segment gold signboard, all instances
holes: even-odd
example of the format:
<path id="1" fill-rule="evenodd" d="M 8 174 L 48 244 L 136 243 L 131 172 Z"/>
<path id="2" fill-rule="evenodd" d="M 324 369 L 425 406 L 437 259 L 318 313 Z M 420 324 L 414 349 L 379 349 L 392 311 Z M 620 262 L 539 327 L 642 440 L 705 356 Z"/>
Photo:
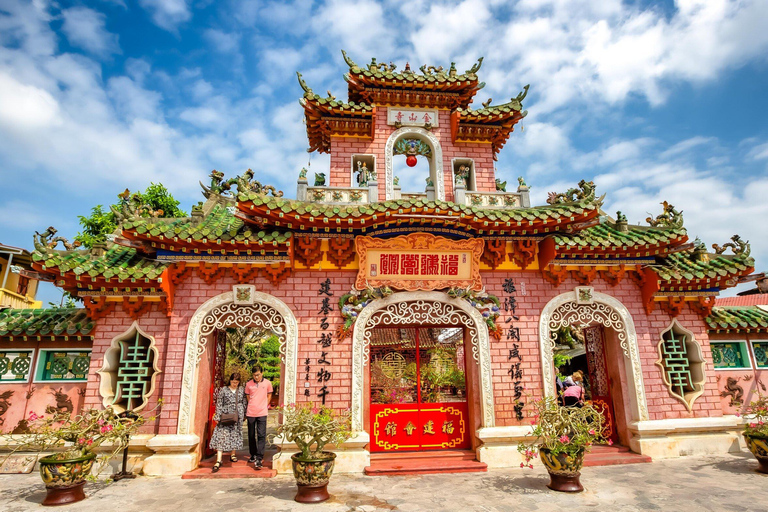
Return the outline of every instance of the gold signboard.
<path id="1" fill-rule="evenodd" d="M 435 236 L 427 233 L 415 233 L 390 239 L 381 239 L 358 236 L 356 240 L 356 248 L 359 258 L 360 265 L 355 287 L 359 289 L 382 286 L 406 290 L 432 290 L 453 287 L 467 287 L 477 290 L 483 289 L 478 266 L 484 243 L 482 239 L 461 240 L 457 241 Z"/>

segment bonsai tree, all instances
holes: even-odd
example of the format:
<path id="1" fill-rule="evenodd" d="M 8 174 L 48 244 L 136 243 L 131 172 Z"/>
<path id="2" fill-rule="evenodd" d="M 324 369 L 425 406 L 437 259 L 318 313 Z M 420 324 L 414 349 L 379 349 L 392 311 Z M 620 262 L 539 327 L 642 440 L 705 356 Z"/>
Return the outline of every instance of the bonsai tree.
<path id="1" fill-rule="evenodd" d="M 300 405 L 292 404 L 279 409 L 283 416 L 283 423 L 278 425 L 275 435 L 271 436 L 270 443 L 273 443 L 277 436 L 282 436 L 281 442 L 294 442 L 301 451 L 300 457 L 305 460 L 311 459 L 323 453 L 325 446 L 329 444 L 340 445 L 351 437 L 351 414 L 348 410 L 340 413 L 329 407 L 305 403 Z"/>

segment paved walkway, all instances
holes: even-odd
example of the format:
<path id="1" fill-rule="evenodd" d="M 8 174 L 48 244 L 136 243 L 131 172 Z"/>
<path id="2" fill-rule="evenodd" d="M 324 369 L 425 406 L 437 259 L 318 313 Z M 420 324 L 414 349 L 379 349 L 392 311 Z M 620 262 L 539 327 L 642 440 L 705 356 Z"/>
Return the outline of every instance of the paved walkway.
<path id="1" fill-rule="evenodd" d="M 584 468 L 582 476 L 585 492 L 573 495 L 547 490 L 548 477 L 540 463 L 532 470 L 508 469 L 477 473 L 394 477 L 334 476 L 330 484 L 331 500 L 319 505 L 302 505 L 294 502 L 295 485 L 292 477 L 285 475 L 272 479 L 201 480 L 191 481 L 178 478 L 141 478 L 110 484 L 86 484 L 88 500 L 58 509 L 68 511 L 118 510 L 122 512 L 145 511 L 287 511 L 300 510 L 316 512 L 337 511 L 543 511 L 718 511 L 768 511 L 768 475 L 756 473 L 757 462 L 748 454 L 717 457 L 690 457 L 644 464 Z M 40 510 L 45 491 L 37 474 L 25 475 L 0 475 L 0 510 L 7 512 Z"/>

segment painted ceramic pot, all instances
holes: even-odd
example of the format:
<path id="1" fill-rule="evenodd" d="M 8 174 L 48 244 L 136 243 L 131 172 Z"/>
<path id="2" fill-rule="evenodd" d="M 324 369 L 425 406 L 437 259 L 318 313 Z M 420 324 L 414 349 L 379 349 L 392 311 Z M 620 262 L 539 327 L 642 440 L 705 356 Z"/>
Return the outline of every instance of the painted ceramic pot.
<path id="1" fill-rule="evenodd" d="M 47 489 L 47 494 L 42 504 L 46 506 L 53 506 L 71 503 L 83 500 L 85 496 L 83 486 L 87 477 L 90 473 L 96 457 L 96 453 L 92 453 L 76 459 L 61 460 L 51 457 L 42 458 L 39 462 L 41 477 Z"/>
<path id="2" fill-rule="evenodd" d="M 550 476 L 550 483 L 546 486 L 553 490 L 565 492 L 580 492 L 584 490 L 580 483 L 579 478 L 585 452 L 583 448 L 573 455 L 562 453 L 554 455 L 546 448 L 540 447 L 540 455 L 541 459 L 548 471 Z"/>
<path id="3" fill-rule="evenodd" d="M 305 503 L 315 503 L 327 500 L 330 497 L 327 491 L 327 485 L 331 477 L 335 462 L 336 454 L 331 452 L 323 452 L 309 459 L 302 458 L 300 453 L 291 455 L 293 471 L 298 486 L 298 490 L 295 501 Z"/>
<path id="4" fill-rule="evenodd" d="M 768 473 L 768 437 L 762 436 L 756 436 L 744 434 L 745 441 L 749 449 L 758 461 L 759 463 L 758 471 L 764 473 Z"/>

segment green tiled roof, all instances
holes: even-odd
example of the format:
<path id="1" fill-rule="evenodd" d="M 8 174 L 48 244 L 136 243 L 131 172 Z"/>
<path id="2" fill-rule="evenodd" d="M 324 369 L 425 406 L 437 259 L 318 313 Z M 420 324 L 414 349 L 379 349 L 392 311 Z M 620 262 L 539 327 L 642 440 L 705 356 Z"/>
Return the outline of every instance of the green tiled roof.
<path id="1" fill-rule="evenodd" d="M 122 246 L 108 242 L 107 248 L 103 254 L 97 256 L 88 250 L 72 251 L 57 251 L 51 250 L 44 253 L 36 250 L 32 257 L 34 262 L 44 266 L 43 270 L 64 273 L 71 271 L 80 276 L 86 275 L 93 279 L 100 278 L 116 278 L 120 280 L 156 280 L 168 266 L 168 264 L 149 259 L 137 253 L 136 249 Z"/>
<path id="2" fill-rule="evenodd" d="M 726 331 L 755 330 L 768 331 L 768 311 L 756 306 L 730 306 L 726 307 L 713 307 L 711 314 L 705 319 L 711 331 Z"/>
<path id="3" fill-rule="evenodd" d="M 291 233 L 283 233 L 276 231 L 260 231 L 254 232 L 252 226 L 245 223 L 234 215 L 226 206 L 216 203 L 211 212 L 198 221 L 193 218 L 138 218 L 128 219 L 123 222 L 123 229 L 133 231 L 140 235 L 149 234 L 152 238 L 161 237 L 171 240 L 175 238 L 189 242 L 207 240 L 233 241 L 267 243 L 274 242 L 283 243 L 291 239 Z"/>
<path id="4" fill-rule="evenodd" d="M 458 108 L 457 111 L 463 115 L 461 116 L 472 116 L 483 117 L 488 116 L 501 115 L 510 113 L 519 112 L 522 110 L 522 106 L 521 102 L 513 98 L 510 102 L 503 104 L 476 109 L 466 109 Z"/>
<path id="5" fill-rule="evenodd" d="M 352 113 L 373 112 L 373 106 L 360 102 L 346 102 L 338 101 L 333 98 L 327 97 L 323 97 L 310 91 L 306 92 L 300 102 L 303 106 L 307 100 L 309 100 L 326 107 L 342 111 L 346 110 Z"/>
<path id="6" fill-rule="evenodd" d="M 376 79 L 396 80 L 409 82 L 438 83 L 451 83 L 477 81 L 477 77 L 476 73 L 479 69 L 482 63 L 482 58 L 469 70 L 461 74 L 458 74 L 453 63 L 449 69 L 435 70 L 429 69 L 425 66 L 419 72 L 407 70 L 397 71 L 390 66 L 385 66 L 384 63 L 376 63 L 375 58 L 368 66 L 362 67 L 353 62 L 342 49 L 342 54 L 350 69 L 350 74 L 360 75 Z"/>
<path id="7" fill-rule="evenodd" d="M 678 240 L 686 236 L 686 230 L 682 228 L 658 228 L 635 226 L 629 226 L 627 231 L 618 230 L 614 223 L 605 222 L 598 225 L 570 234 L 558 234 L 554 236 L 557 248 L 562 251 L 596 248 L 625 247 L 630 250 L 646 245 L 665 245 L 673 241 Z"/>
<path id="8" fill-rule="evenodd" d="M 551 219 L 561 219 L 566 220 L 575 215 L 596 209 L 600 206 L 593 198 L 577 203 L 567 203 L 526 208 L 502 209 L 481 208 L 437 200 L 431 201 L 416 197 L 357 205 L 344 205 L 309 202 L 273 197 L 247 191 L 237 197 L 240 202 L 250 201 L 256 206 L 264 206 L 270 210 L 285 215 L 296 214 L 332 218 L 354 218 L 378 214 L 394 210 L 403 210 L 403 213 L 411 213 L 404 210 L 424 208 L 438 209 L 442 212 L 455 212 L 465 216 L 471 216 L 483 221 L 504 222 L 521 222 Z"/>
<path id="9" fill-rule="evenodd" d="M 0 311 L 0 337 L 23 336 L 88 336 L 96 324 L 90 319 L 86 310 L 75 308 L 67 309 L 56 308 L 52 309 L 9 309 Z"/>
<path id="10" fill-rule="evenodd" d="M 719 279 L 737 275 L 754 267 L 754 259 L 747 256 L 729 256 L 710 254 L 708 260 L 700 261 L 693 251 L 671 254 L 666 256 L 663 262 L 651 267 L 663 281 L 684 280 Z"/>

